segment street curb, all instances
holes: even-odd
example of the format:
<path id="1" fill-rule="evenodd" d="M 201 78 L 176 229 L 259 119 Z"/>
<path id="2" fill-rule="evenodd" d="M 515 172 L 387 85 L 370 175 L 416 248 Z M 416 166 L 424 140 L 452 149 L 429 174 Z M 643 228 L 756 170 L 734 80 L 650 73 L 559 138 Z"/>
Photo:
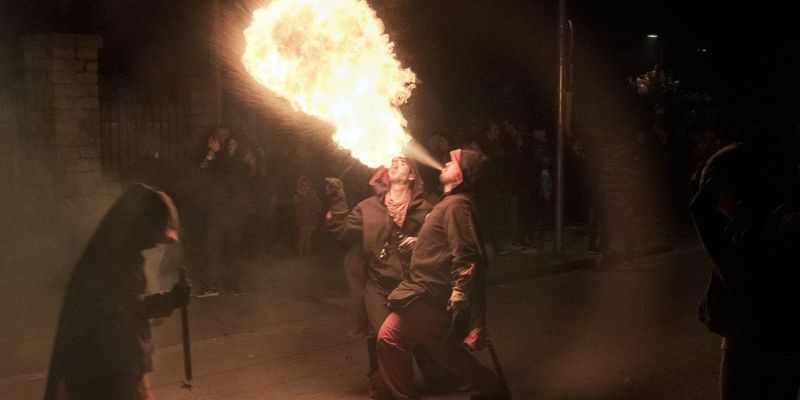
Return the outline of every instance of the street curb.
<path id="1" fill-rule="evenodd" d="M 580 269 L 587 268 L 593 265 L 595 256 L 585 257 L 574 260 L 547 265 L 499 274 L 487 277 L 487 284 L 491 286 L 524 280 L 528 280 L 559 273 L 565 273 Z"/>
<path id="2" fill-rule="evenodd" d="M 593 268 L 597 255 L 579 257 L 579 258 L 563 262 L 559 262 L 534 268 L 530 268 L 498 274 L 487 278 L 487 285 L 492 286 L 513 282 L 538 278 L 554 274 L 566 273 L 582 269 L 586 269 Z M 671 252 L 676 251 L 671 245 L 655 245 L 636 250 L 636 258 L 644 258 Z M 535 263 L 535 258 L 530 261 Z"/>

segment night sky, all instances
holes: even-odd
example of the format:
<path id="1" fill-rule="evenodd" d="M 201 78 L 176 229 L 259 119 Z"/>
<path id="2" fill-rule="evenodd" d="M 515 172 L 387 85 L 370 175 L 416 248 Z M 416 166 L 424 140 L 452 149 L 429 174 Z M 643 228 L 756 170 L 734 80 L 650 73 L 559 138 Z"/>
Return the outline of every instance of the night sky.
<path id="1" fill-rule="evenodd" d="M 656 44 L 645 35 L 656 32 L 664 66 L 687 86 L 711 94 L 714 102 L 790 114 L 798 93 L 798 52 L 790 12 L 768 4 L 736 6 L 720 2 L 667 1 L 629 2 L 602 0 L 568 0 L 568 16 L 575 24 L 575 82 L 577 99 L 613 94 L 627 77 L 640 74 L 653 67 Z M 457 119 L 479 108 L 493 115 L 502 104 L 503 93 L 513 88 L 518 109 L 552 109 L 556 79 L 556 1 L 420 0 L 374 0 L 369 3 L 378 11 L 396 45 L 399 58 L 417 72 L 425 88 L 440 97 L 445 109 Z M 159 82 L 172 80 L 175 76 L 208 68 L 210 2 L 181 0 L 43 1 L 16 2 L 4 0 L 2 5 L 3 27 L 0 33 L 5 51 L 12 51 L 16 35 L 49 31 L 67 31 L 103 34 L 105 41 L 101 62 L 103 79 L 129 82 L 131 86 L 160 87 Z M 227 12 L 246 21 L 246 11 L 259 3 L 226 2 Z"/>

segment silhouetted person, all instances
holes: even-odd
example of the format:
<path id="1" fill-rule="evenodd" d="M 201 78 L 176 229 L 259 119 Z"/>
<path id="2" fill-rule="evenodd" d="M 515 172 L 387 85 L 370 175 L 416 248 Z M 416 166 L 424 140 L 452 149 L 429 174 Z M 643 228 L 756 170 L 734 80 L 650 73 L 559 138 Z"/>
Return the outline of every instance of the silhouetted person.
<path id="1" fill-rule="evenodd" d="M 633 138 L 628 137 L 629 133 L 622 131 L 617 138 L 618 142 L 609 155 L 609 159 L 603 166 L 600 176 L 599 186 L 603 203 L 600 215 L 599 251 L 603 254 L 596 260 L 598 268 L 607 267 L 612 260 L 612 243 L 618 235 L 622 237 L 624 243 L 623 262 L 626 266 L 632 263 L 635 255 L 636 235 L 636 219 L 640 204 L 639 199 L 642 186 L 642 168 L 637 147 L 633 142 Z"/>
<path id="2" fill-rule="evenodd" d="M 228 132 L 222 128 L 217 130 L 208 140 L 208 154 L 200 166 L 207 174 L 208 181 L 205 189 L 208 193 L 207 226 L 206 238 L 207 252 L 204 271 L 200 275 L 202 287 L 194 294 L 198 298 L 219 296 L 221 290 L 227 290 L 236 297 L 243 294 L 241 284 L 246 255 L 245 227 L 247 219 L 253 215 L 254 209 L 250 188 L 250 177 L 251 167 L 245 159 L 247 150 L 236 137 L 229 134 L 221 144 L 216 138 L 222 132 Z"/>
<path id="3" fill-rule="evenodd" d="M 511 205 L 511 191 L 504 165 L 507 161 L 506 159 L 508 146 L 505 141 L 501 131 L 496 123 L 490 122 L 485 133 L 477 142 L 480 152 L 487 156 L 486 173 L 487 178 L 478 189 L 475 199 L 481 221 L 482 234 L 487 243 L 491 245 L 494 253 L 499 255 L 508 254 L 508 250 L 503 246 L 502 237 L 508 224 L 507 217 L 510 213 Z"/>
<path id="4" fill-rule="evenodd" d="M 148 318 L 165 317 L 188 301 L 190 290 L 187 282 L 179 282 L 168 292 L 145 296 L 146 280 L 143 268 L 144 261 L 141 252 L 161 242 L 173 242 L 178 240 L 178 216 L 170 198 L 162 192 L 157 192 L 143 185 L 137 184 L 129 188 L 106 214 L 75 268 L 66 291 L 54 344 L 44 400 L 67 399 L 92 400 L 125 399 L 153 399 L 147 376 L 152 369 L 151 355 L 153 347 Z"/>
<path id="5" fill-rule="evenodd" d="M 322 221 L 322 204 L 320 199 L 307 176 L 302 175 L 297 178 L 296 190 L 293 198 L 295 210 L 295 227 L 297 238 L 296 242 L 297 254 L 301 256 L 309 254 L 314 236 L 318 229 Z"/>
<path id="6" fill-rule="evenodd" d="M 525 125 L 505 120 L 503 125 L 510 140 L 511 144 L 507 154 L 510 166 L 506 167 L 511 179 L 511 190 L 515 199 L 518 240 L 511 245 L 524 254 L 534 254 L 538 253 L 536 238 L 538 211 L 537 206 L 542 172 L 541 165 L 537 162 L 533 137 L 527 131 Z"/>
<path id="7" fill-rule="evenodd" d="M 780 203 L 782 171 L 773 165 L 774 159 L 745 144 L 733 144 L 724 148 L 711 157 L 703 168 L 698 190 L 691 203 L 691 209 L 697 230 L 713 264 L 709 285 L 701 303 L 699 316 L 702 322 L 713 332 L 723 336 L 720 381 L 723 400 L 749 399 L 754 400 L 796 400 L 800 378 L 800 346 L 797 341 L 799 331 L 794 320 L 800 307 L 796 289 L 799 281 L 800 205 L 797 201 Z"/>

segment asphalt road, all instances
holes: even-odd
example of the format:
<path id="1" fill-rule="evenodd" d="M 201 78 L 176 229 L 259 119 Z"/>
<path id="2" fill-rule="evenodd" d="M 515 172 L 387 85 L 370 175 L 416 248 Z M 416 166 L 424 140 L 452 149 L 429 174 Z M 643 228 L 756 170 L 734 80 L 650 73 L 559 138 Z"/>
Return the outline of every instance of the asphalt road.
<path id="1" fill-rule="evenodd" d="M 489 289 L 489 326 L 515 399 L 617 399 L 718 399 L 717 374 L 719 359 L 719 339 L 706 331 L 696 320 L 696 305 L 707 279 L 708 262 L 702 250 L 695 245 L 658 255 L 639 258 L 636 265 L 626 269 L 614 268 L 600 272 L 584 269 L 524 279 L 503 280 Z M 180 345 L 173 344 L 178 323 L 176 317 L 153 329 L 162 346 L 157 351 L 153 381 L 156 399 L 303 399 L 366 399 L 366 354 L 362 342 L 346 337 L 346 316 L 334 305 L 305 306 L 299 310 L 309 316 L 275 324 L 262 324 L 255 321 L 267 310 L 252 305 L 255 295 L 238 298 L 205 299 L 206 303 L 194 307 L 216 309 L 219 331 L 199 336 L 194 344 L 195 377 L 192 391 L 181 388 L 182 364 Z M 43 382 L 40 371 L 0 380 L 0 399 L 39 399 Z M 469 392 L 425 397 L 433 399 L 468 399 Z M 236 302 L 240 305 L 228 313 L 217 303 Z M 488 353 L 476 354 L 489 366 Z M 276 307 L 296 307 L 288 302 Z"/>

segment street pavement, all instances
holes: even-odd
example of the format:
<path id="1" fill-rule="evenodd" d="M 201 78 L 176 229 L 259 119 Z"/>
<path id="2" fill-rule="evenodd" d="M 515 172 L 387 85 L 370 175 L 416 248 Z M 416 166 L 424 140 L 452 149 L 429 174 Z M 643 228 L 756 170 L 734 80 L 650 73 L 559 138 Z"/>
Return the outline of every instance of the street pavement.
<path id="1" fill-rule="evenodd" d="M 719 340 L 696 321 L 696 305 L 705 283 L 709 262 L 694 239 L 663 238 L 649 242 L 650 249 L 674 250 L 657 254 L 646 251 L 629 267 L 614 266 L 601 272 L 593 268 L 593 255 L 581 250 L 578 242 L 569 242 L 570 250 L 561 254 L 545 253 L 534 256 L 509 255 L 495 258 L 490 275 L 489 302 L 489 327 L 515 399 L 716 399 Z M 343 288 L 335 266 L 325 257 L 264 260 L 249 270 L 248 291 L 244 297 L 226 296 L 194 300 L 191 306 L 192 344 L 195 377 L 192 390 L 184 389 L 178 313 L 153 329 L 157 347 L 153 383 L 157 399 L 365 399 L 367 362 L 363 341 L 346 336 L 347 317 L 342 306 Z M 17 312 L 19 328 L 3 335 L 0 354 L 5 361 L 0 368 L 0 399 L 40 399 L 59 301 L 50 299 L 35 307 L 37 313 Z M 433 399 L 468 399 L 469 392 L 425 397 Z M 475 354 L 488 365 L 492 363 L 486 351 Z M 17 306 L 2 310 L 12 312 Z"/>

